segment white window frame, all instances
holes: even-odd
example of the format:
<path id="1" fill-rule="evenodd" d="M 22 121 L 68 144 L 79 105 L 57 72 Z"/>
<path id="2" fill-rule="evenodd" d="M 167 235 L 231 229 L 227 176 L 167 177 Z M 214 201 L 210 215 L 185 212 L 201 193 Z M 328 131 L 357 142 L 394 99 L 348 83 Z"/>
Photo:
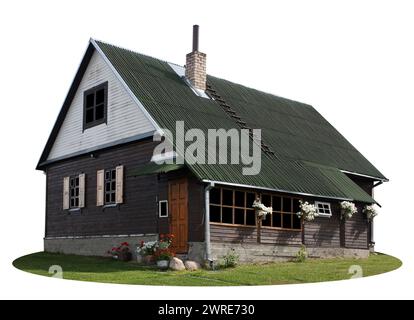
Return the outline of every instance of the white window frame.
<path id="1" fill-rule="evenodd" d="M 323 217 L 331 217 L 332 215 L 332 211 L 331 204 L 328 202 L 322 202 L 319 201 L 315 202 L 315 205 L 317 210 L 318 216 Z M 329 214 L 325 213 L 323 213 L 319 212 L 319 205 L 325 206 L 323 205 L 328 205 L 330 213 Z"/>
<path id="2" fill-rule="evenodd" d="M 161 200 L 160 199 L 159 204 L 158 208 L 159 210 L 158 214 L 159 218 L 168 218 L 169 215 L 168 200 Z M 161 215 L 161 205 L 162 203 L 166 203 L 166 215 Z"/>

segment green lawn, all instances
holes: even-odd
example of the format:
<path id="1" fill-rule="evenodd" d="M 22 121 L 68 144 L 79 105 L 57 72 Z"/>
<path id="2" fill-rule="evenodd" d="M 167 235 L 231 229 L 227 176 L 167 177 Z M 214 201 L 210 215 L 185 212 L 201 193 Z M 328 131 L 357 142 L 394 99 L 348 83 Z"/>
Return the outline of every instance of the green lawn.
<path id="1" fill-rule="evenodd" d="M 303 283 L 339 280 L 350 279 L 352 275 L 347 272 L 352 265 L 362 266 L 363 276 L 370 276 L 387 272 L 397 269 L 402 265 L 401 261 L 394 257 L 382 254 L 371 255 L 368 259 L 346 259 L 308 260 L 303 263 L 290 262 L 255 265 L 242 265 L 235 268 L 212 271 L 202 270 L 191 272 L 187 271 L 177 272 L 170 271 L 162 272 L 154 268 L 141 266 L 132 262 L 126 263 L 107 258 L 87 257 L 46 253 L 41 252 L 22 257 L 13 262 L 14 266 L 20 270 L 44 276 L 52 276 L 48 273 L 50 265 L 58 265 L 62 267 L 64 279 L 110 283 L 149 285 L 194 286 L 226 286 L 249 285 L 269 285 Z"/>

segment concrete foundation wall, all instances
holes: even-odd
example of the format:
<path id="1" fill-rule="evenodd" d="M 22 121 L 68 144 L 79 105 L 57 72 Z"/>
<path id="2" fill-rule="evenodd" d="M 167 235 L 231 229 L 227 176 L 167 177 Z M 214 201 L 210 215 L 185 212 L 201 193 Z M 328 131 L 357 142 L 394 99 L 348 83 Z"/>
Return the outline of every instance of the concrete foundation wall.
<path id="1" fill-rule="evenodd" d="M 142 241 L 153 241 L 158 239 L 158 235 L 154 234 L 147 234 L 145 235 L 110 236 L 82 237 L 49 238 L 44 238 L 44 249 L 46 252 L 92 256 L 108 256 L 107 252 L 113 248 L 118 246 L 123 242 L 128 242 L 134 258 L 136 258 L 136 248 L 140 243 Z"/>
<path id="2" fill-rule="evenodd" d="M 234 248 L 236 254 L 238 254 L 240 263 L 272 262 L 288 261 L 294 259 L 297 253 L 300 249 L 300 246 L 267 245 L 226 243 L 221 243 L 216 242 L 211 243 L 212 259 L 216 261 L 221 259 Z M 336 257 L 351 258 L 367 258 L 369 255 L 369 250 L 361 249 L 337 248 L 329 248 L 307 247 L 307 251 L 310 258 L 332 258 Z"/>

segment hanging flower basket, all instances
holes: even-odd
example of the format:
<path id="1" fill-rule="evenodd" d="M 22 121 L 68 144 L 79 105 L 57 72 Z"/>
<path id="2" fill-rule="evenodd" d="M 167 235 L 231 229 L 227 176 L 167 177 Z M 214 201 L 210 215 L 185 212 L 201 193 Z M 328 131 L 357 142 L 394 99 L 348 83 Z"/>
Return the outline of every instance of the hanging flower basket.
<path id="1" fill-rule="evenodd" d="M 370 205 L 367 205 L 365 206 L 363 211 L 366 215 L 368 220 L 371 221 L 378 215 L 378 213 L 375 207 L 374 208 L 374 204 Z"/>
<path id="2" fill-rule="evenodd" d="M 357 212 L 357 209 L 354 203 L 352 202 L 346 201 L 344 201 L 340 203 L 341 211 L 341 218 L 344 219 L 351 219 L 353 215 Z"/>
<path id="3" fill-rule="evenodd" d="M 317 217 L 319 216 L 316 206 L 314 204 L 310 204 L 307 202 L 302 202 L 301 200 L 299 201 L 300 205 L 300 211 L 295 214 L 300 218 L 302 218 L 307 221 L 312 221 Z"/>
<path id="4" fill-rule="evenodd" d="M 256 210 L 257 215 L 258 219 L 266 219 L 267 214 L 269 214 L 271 215 L 273 210 L 272 207 L 267 207 L 263 204 L 261 202 L 259 199 L 256 199 L 253 203 L 252 207 Z"/>

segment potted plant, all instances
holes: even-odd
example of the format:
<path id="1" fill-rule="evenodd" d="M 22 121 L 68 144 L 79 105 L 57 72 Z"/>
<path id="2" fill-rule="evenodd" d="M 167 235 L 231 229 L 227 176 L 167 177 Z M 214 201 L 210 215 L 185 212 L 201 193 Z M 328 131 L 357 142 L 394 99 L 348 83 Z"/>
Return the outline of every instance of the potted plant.
<path id="1" fill-rule="evenodd" d="M 352 202 L 347 201 L 343 201 L 340 203 L 341 209 L 341 218 L 344 219 L 351 219 L 353 215 L 357 212 L 357 209 L 354 203 Z"/>
<path id="2" fill-rule="evenodd" d="M 122 242 L 120 246 L 112 248 L 108 253 L 115 259 L 122 261 L 130 261 L 132 258 L 132 254 L 130 251 L 128 242 Z"/>
<path id="3" fill-rule="evenodd" d="M 137 249 L 137 256 L 138 256 L 142 257 L 142 261 L 146 264 L 153 264 L 155 261 L 155 256 L 154 256 L 158 245 L 158 241 L 150 241 L 146 242 L 142 241 L 141 242 Z"/>
<path id="4" fill-rule="evenodd" d="M 366 205 L 363 211 L 366 215 L 368 220 L 371 221 L 378 215 L 378 213 L 376 209 L 373 204 L 371 205 Z"/>
<path id="5" fill-rule="evenodd" d="M 157 250 L 155 255 L 156 257 L 156 261 L 157 267 L 161 269 L 161 270 L 165 270 L 168 269 L 170 261 L 174 255 L 172 251 L 168 248 L 164 249 L 159 249 Z"/>
<path id="6" fill-rule="evenodd" d="M 295 214 L 300 218 L 304 217 L 302 218 L 306 221 L 312 221 L 319 215 L 317 211 L 316 207 L 314 204 L 310 204 L 307 202 L 302 202 L 301 200 L 299 201 L 300 205 L 300 211 Z"/>

